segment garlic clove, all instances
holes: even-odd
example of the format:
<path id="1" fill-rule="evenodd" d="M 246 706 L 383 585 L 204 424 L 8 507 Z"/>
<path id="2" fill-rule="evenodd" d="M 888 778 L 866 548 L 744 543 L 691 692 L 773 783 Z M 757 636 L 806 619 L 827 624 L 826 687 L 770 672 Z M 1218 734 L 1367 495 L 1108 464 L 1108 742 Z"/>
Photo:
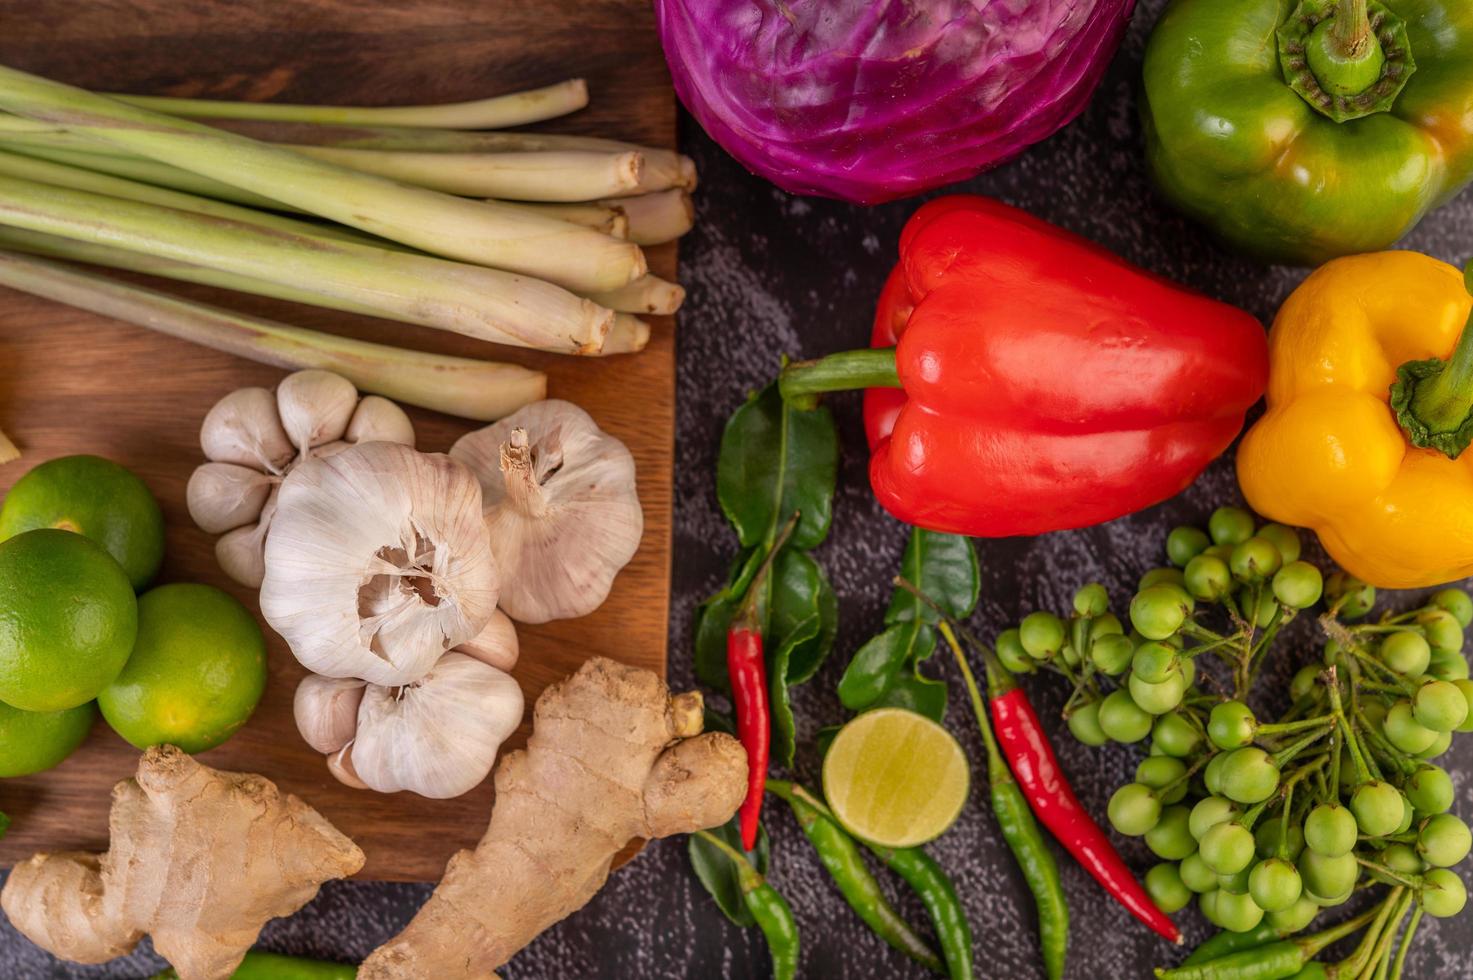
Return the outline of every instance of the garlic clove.
<path id="1" fill-rule="evenodd" d="M 280 487 L 272 486 L 257 523 L 237 528 L 217 539 L 215 546 L 216 561 L 231 579 L 250 588 L 259 588 L 263 582 L 265 571 L 264 550 L 266 541 L 277 506 Z"/>
<path id="2" fill-rule="evenodd" d="M 298 465 L 283 482 L 265 551 L 265 573 L 260 599 L 263 617 L 285 638 L 297 659 L 314 672 L 333 677 L 357 677 L 378 685 L 403 685 L 421 678 L 446 651 L 479 635 L 496 609 L 498 574 L 481 514 L 480 488 L 467 469 L 444 455 L 423 454 L 398 444 L 374 441 Z"/>
<path id="3" fill-rule="evenodd" d="M 197 467 L 190 477 L 186 492 L 186 500 L 191 517 L 200 528 L 208 533 L 219 534 L 257 521 L 276 480 L 257 470 L 232 463 L 210 462 Z"/>
<path id="4" fill-rule="evenodd" d="M 358 404 L 358 392 L 351 382 L 339 375 L 320 370 L 302 370 L 289 375 L 280 383 L 276 391 L 276 402 L 281 424 L 292 443 L 303 456 L 314 447 L 342 439 Z"/>
<path id="5" fill-rule="evenodd" d="M 367 790 L 371 788 L 359 778 L 354 768 L 352 757 L 353 744 L 350 742 L 339 750 L 326 756 L 329 772 L 340 782 L 354 789 Z"/>
<path id="6" fill-rule="evenodd" d="M 636 488 L 634 459 L 622 442 L 599 429 L 590 416 L 576 405 L 558 399 L 530 404 L 504 420 L 464 436 L 453 446 L 449 455 L 469 466 L 481 482 L 487 527 L 502 576 L 501 609 L 518 622 L 535 623 L 586 615 L 604 602 L 616 575 L 637 551 L 643 530 L 643 516 Z"/>
<path id="7" fill-rule="evenodd" d="M 266 388 L 253 387 L 236 390 L 225 396 L 207 414 L 201 427 L 201 447 L 210 461 L 230 463 L 259 470 L 265 473 L 280 473 L 294 456 L 294 448 L 279 420 L 275 396 Z"/>
<path id="8" fill-rule="evenodd" d="M 520 724 L 525 706 L 520 686 L 506 673 L 461 653 L 446 653 L 419 682 L 395 689 L 369 685 L 359 710 L 357 735 L 352 745 L 352 764 L 357 776 L 371 788 L 384 793 L 408 790 L 429 798 L 442 799 L 462 795 L 481 783 L 491 771 L 498 749 Z"/>
<path id="9" fill-rule="evenodd" d="M 346 430 L 345 439 L 352 444 L 378 441 L 391 442 L 411 447 L 415 446 L 415 434 L 412 422 L 400 406 L 386 398 L 370 395 L 363 398 L 359 403 Z"/>
<path id="10" fill-rule="evenodd" d="M 456 647 L 454 651 L 464 654 L 490 666 L 509 672 L 514 668 L 519 657 L 519 642 L 514 625 L 510 618 L 498 609 L 478 636 L 471 640 Z"/>
<path id="11" fill-rule="evenodd" d="M 298 730 L 308 744 L 317 751 L 326 754 L 335 753 L 353 740 L 357 725 L 357 717 L 366 682 L 354 679 L 330 678 L 310 673 L 298 686 L 294 696 L 293 711 Z"/>
<path id="12" fill-rule="evenodd" d="M 312 448 L 309 452 L 311 458 L 323 458 L 335 455 L 354 446 L 354 443 L 345 439 L 331 442 Z"/>

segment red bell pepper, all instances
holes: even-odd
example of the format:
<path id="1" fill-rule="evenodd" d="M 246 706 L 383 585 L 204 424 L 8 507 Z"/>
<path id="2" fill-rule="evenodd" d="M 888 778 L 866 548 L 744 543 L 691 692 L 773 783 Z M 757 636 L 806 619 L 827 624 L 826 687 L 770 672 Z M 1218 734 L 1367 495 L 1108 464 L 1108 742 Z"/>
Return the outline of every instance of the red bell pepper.
<path id="1" fill-rule="evenodd" d="M 901 235 L 900 259 L 880 298 L 870 350 L 843 353 L 786 367 L 780 387 L 789 401 L 810 402 L 820 392 L 867 388 L 865 417 L 872 454 L 870 477 L 876 497 L 896 518 L 931 530 L 987 537 L 1026 535 L 1096 524 L 1145 508 L 1180 492 L 1233 441 L 1266 385 L 1269 364 L 1265 331 L 1255 317 L 1139 269 L 1092 243 L 1000 202 L 973 196 L 952 196 L 928 203 L 913 216 Z"/>

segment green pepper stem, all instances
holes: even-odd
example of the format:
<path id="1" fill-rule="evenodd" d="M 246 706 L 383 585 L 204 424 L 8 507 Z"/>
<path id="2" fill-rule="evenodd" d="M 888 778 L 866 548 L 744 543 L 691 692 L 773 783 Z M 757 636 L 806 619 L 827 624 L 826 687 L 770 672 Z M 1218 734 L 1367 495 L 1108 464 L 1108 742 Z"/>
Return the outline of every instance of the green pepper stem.
<path id="1" fill-rule="evenodd" d="M 1337 11 L 1333 16 L 1330 37 L 1340 55 L 1345 58 L 1355 58 L 1361 55 L 1371 34 L 1367 0 L 1340 0 Z"/>
<path id="2" fill-rule="evenodd" d="M 737 869 L 740 887 L 744 894 L 762 886 L 765 879 L 761 874 L 749 861 L 745 855 L 723 840 L 706 830 L 699 830 L 695 835 L 724 853 L 733 863 Z"/>
<path id="3" fill-rule="evenodd" d="M 785 401 L 799 408 L 813 407 L 819 394 L 868 388 L 897 388 L 901 386 L 896 367 L 896 353 L 894 348 L 876 348 L 835 353 L 816 360 L 790 363 L 783 368 L 779 380 L 779 389 Z"/>

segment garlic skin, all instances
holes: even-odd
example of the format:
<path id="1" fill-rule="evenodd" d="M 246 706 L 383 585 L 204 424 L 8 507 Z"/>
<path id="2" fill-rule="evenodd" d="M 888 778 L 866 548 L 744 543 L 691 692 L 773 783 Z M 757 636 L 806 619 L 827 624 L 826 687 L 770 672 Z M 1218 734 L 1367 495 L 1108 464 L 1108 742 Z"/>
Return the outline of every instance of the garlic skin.
<path id="1" fill-rule="evenodd" d="M 341 678 L 358 678 L 383 687 L 410 684 L 422 678 L 448 650 L 479 635 L 491 618 L 498 600 L 498 570 L 483 520 L 480 487 L 467 469 L 445 455 L 420 453 L 399 444 L 373 441 L 299 464 L 282 483 L 264 552 L 265 570 L 259 599 L 264 618 L 285 639 L 299 661 L 315 673 Z"/>
<path id="2" fill-rule="evenodd" d="M 387 793 L 407 790 L 429 798 L 442 799 L 463 795 L 488 777 L 500 746 L 517 728 L 524 712 L 524 699 L 519 685 L 507 673 L 463 654 L 447 652 L 419 682 L 398 688 L 368 686 L 359 709 L 357 733 L 351 745 L 336 756 L 340 767 L 370 788 Z"/>
<path id="3" fill-rule="evenodd" d="M 352 740 L 357 728 L 357 716 L 366 685 L 364 681 L 348 678 L 330 678 L 310 673 L 299 685 L 294 695 L 293 713 L 299 732 L 312 748 L 323 754 L 337 753 Z"/>
<path id="4" fill-rule="evenodd" d="M 519 658 L 519 642 L 513 621 L 498 609 L 482 631 L 474 638 L 456 647 L 456 651 L 465 654 L 490 666 L 509 672 L 514 668 Z"/>
<path id="5" fill-rule="evenodd" d="M 643 516 L 636 489 L 634 459 L 622 442 L 602 431 L 583 409 L 563 400 L 546 400 L 528 405 L 507 418 L 459 439 L 449 455 L 467 465 L 481 482 L 486 523 L 502 577 L 501 606 L 513 620 L 534 624 L 586 615 L 604 602 L 618 573 L 636 553 L 643 531 Z"/>
<path id="6" fill-rule="evenodd" d="M 253 588 L 260 587 L 264 573 L 264 544 L 270 528 L 276 488 L 291 471 L 309 459 L 334 454 L 354 444 L 381 441 L 414 446 L 413 425 L 401 407 L 377 395 L 360 398 L 353 384 L 340 376 L 322 370 L 304 370 L 286 376 L 274 392 L 260 387 L 242 388 L 225 396 L 210 410 L 201 426 L 201 445 L 209 462 L 196 469 L 189 482 L 186 496 L 189 512 L 202 531 L 224 535 L 216 544 L 217 559 L 231 579 Z"/>

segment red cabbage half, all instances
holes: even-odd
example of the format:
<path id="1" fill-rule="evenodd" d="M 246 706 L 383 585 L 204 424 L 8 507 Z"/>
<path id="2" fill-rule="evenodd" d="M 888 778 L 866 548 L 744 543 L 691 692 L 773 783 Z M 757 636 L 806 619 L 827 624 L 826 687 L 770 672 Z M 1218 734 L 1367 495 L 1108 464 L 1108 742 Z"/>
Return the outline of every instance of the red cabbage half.
<path id="1" fill-rule="evenodd" d="M 658 26 L 678 95 L 710 135 L 744 165 L 789 191 L 875 204 L 958 181 L 1005 161 L 1060 129 L 1082 110 L 1120 42 L 1135 0 L 673 0 L 655 0 Z"/>

